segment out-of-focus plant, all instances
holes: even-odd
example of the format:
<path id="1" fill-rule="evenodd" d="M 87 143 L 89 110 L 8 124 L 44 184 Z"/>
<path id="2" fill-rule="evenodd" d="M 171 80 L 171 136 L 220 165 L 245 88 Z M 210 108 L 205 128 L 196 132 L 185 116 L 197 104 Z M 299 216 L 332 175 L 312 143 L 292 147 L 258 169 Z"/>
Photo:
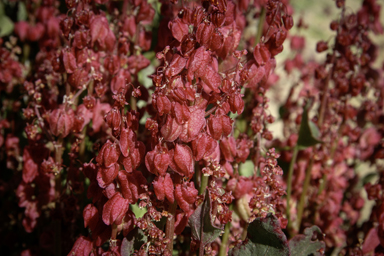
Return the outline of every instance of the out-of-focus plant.
<path id="1" fill-rule="evenodd" d="M 343 0 L 335 1 L 340 16 L 329 25 L 335 37 L 317 44 L 316 51 L 327 56 L 323 62 L 312 61 L 302 55 L 306 38 L 289 34 L 290 28 L 306 29 L 303 21 L 293 23 L 293 7 L 285 0 L 220 1 L 82 0 L 28 0 L 0 2 L 0 156 L 1 162 L 0 187 L 3 224 L 0 229 L 2 251 L 10 255 L 313 255 L 329 254 L 337 249 L 348 255 L 384 253 L 384 235 L 382 195 L 383 121 L 383 72 L 375 63 L 379 50 L 369 37 L 383 32 L 380 20 L 380 6 L 373 0 L 364 0 L 356 13 L 350 11 Z M 268 109 L 281 73 L 275 67 L 284 65 L 286 74 L 296 73 L 297 81 L 287 80 L 284 85 L 289 91 L 286 101 L 281 104 L 279 120 L 284 124 L 282 138 L 274 139 L 271 125 L 276 119 Z M 358 223 L 366 200 L 376 200 L 369 221 Z M 285 47 L 295 56 L 280 63 L 275 58 Z M 375 167 L 370 176 L 362 177 L 357 171 L 361 165 Z M 361 193 L 366 190 L 369 198 L 364 200 Z"/>

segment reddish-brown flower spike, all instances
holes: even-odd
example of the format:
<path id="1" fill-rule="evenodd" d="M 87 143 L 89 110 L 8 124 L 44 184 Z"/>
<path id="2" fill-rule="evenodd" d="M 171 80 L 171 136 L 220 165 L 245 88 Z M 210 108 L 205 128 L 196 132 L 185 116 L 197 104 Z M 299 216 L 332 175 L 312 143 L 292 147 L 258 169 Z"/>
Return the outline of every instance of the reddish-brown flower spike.
<path id="1" fill-rule="evenodd" d="M 115 164 L 108 168 L 99 167 L 98 170 L 97 174 L 97 178 L 96 178 L 100 187 L 103 188 L 104 188 L 111 183 L 112 183 L 117 176 L 119 171 L 119 164 L 115 163 Z"/>
<path id="2" fill-rule="evenodd" d="M 164 114 L 168 114 L 171 110 L 171 103 L 167 96 L 160 96 L 156 98 L 156 105 L 159 115 L 162 116 Z"/>
<path id="3" fill-rule="evenodd" d="M 222 153 L 224 156 L 226 161 L 231 162 L 233 162 L 236 156 L 236 142 L 233 136 L 230 137 L 221 139 L 220 148 Z"/>
<path id="4" fill-rule="evenodd" d="M 224 136 L 224 137 L 229 135 L 231 133 L 232 129 L 232 121 L 229 116 L 224 115 L 220 116 L 216 116 L 212 115 L 208 120 L 208 125 L 209 131 L 211 135 L 214 139 L 219 140 Z"/>
<path id="5" fill-rule="evenodd" d="M 205 157 L 209 156 L 214 153 L 215 149 L 217 145 L 217 141 L 212 138 L 212 137 L 205 133 L 203 133 L 199 138 L 192 141 L 192 148 L 194 155 L 195 161 L 199 161 Z"/>
<path id="6" fill-rule="evenodd" d="M 184 145 L 176 144 L 175 149 L 170 151 L 170 155 L 173 156 L 170 163 L 170 167 L 176 172 L 182 176 L 185 176 L 191 178 L 194 172 L 194 161 L 192 153 L 192 150 L 188 147 L 190 146 Z"/>
<path id="7" fill-rule="evenodd" d="M 108 168 L 115 164 L 119 158 L 120 154 L 120 151 L 115 144 L 108 140 L 103 146 L 100 151 L 97 157 L 96 156 L 96 161 L 102 166 Z"/>
<path id="8" fill-rule="evenodd" d="M 153 151 L 149 151 L 145 157 L 145 164 L 148 170 L 149 171 L 154 174 L 164 176 L 167 170 L 170 163 L 170 157 L 166 148 L 161 148 L 161 147 L 157 145 Z"/>
<path id="9" fill-rule="evenodd" d="M 116 107 L 114 107 L 108 112 L 104 118 L 106 123 L 107 123 L 109 127 L 116 131 L 120 129 L 121 121 L 121 115 L 119 109 Z"/>
<path id="10" fill-rule="evenodd" d="M 175 202 L 174 201 L 174 187 L 172 179 L 169 173 L 166 173 L 166 175 L 157 177 L 153 182 L 154 190 L 158 200 L 164 200 L 164 198 L 168 198 L 166 199 L 171 203 Z"/>
<path id="11" fill-rule="evenodd" d="M 51 131 L 53 135 L 58 136 L 66 137 L 71 131 L 73 127 L 75 117 L 74 112 L 71 108 L 65 109 L 67 108 L 63 105 L 62 104 L 59 108 L 54 110 L 49 117 L 50 131 Z"/>
<path id="12" fill-rule="evenodd" d="M 84 224 L 84 228 L 89 227 L 91 231 L 95 230 L 99 220 L 99 215 L 98 210 L 93 204 L 89 204 L 84 208 L 83 212 Z"/>
<path id="13" fill-rule="evenodd" d="M 128 210 L 129 202 L 129 200 L 123 198 L 120 193 L 115 193 L 115 195 L 107 201 L 103 207 L 102 219 L 105 224 L 107 225 L 111 225 L 117 220 L 125 215 Z"/>
<path id="14" fill-rule="evenodd" d="M 147 181 L 143 175 L 140 171 L 134 171 L 131 173 L 119 172 L 118 176 L 119 182 L 120 180 L 121 192 L 125 199 L 126 198 L 129 203 L 132 204 L 136 203 L 139 198 L 139 195 L 144 192 L 144 189 L 140 186 L 146 184 Z"/>
<path id="15" fill-rule="evenodd" d="M 257 44 L 254 50 L 254 52 L 253 54 L 256 61 L 259 66 L 263 66 L 271 57 L 271 55 L 268 49 L 263 43 L 259 44 L 261 43 Z"/>
<path id="16" fill-rule="evenodd" d="M 131 129 L 127 129 L 125 128 L 121 131 L 119 143 L 120 149 L 124 157 L 128 157 L 129 154 L 131 150 L 135 149 L 136 135 Z"/>
<path id="17" fill-rule="evenodd" d="M 162 126 L 161 130 L 161 134 L 163 137 L 165 141 L 172 142 L 178 138 L 182 131 L 182 126 L 178 124 L 175 118 L 172 118 L 169 114 L 167 117 L 166 123 Z"/>
<path id="18" fill-rule="evenodd" d="M 180 42 L 181 42 L 184 36 L 188 34 L 188 25 L 184 23 L 178 18 L 175 19 L 169 22 L 168 26 L 171 31 L 174 38 Z"/>
<path id="19" fill-rule="evenodd" d="M 175 198 L 178 204 L 183 211 L 189 216 L 193 213 L 193 205 L 192 205 L 196 200 L 196 198 L 198 194 L 198 190 L 194 187 L 194 183 L 192 182 L 184 182 L 186 183 L 176 185 L 175 194 Z"/>
<path id="20" fill-rule="evenodd" d="M 93 243 L 90 239 L 83 236 L 80 236 L 76 241 L 68 255 L 88 256 L 90 255 L 93 249 Z"/>
<path id="21" fill-rule="evenodd" d="M 212 23 L 209 21 L 205 20 L 205 21 L 201 23 L 198 27 L 196 34 L 197 41 L 202 45 L 203 45 L 207 48 L 209 48 L 211 39 L 214 31 L 214 27 Z"/>

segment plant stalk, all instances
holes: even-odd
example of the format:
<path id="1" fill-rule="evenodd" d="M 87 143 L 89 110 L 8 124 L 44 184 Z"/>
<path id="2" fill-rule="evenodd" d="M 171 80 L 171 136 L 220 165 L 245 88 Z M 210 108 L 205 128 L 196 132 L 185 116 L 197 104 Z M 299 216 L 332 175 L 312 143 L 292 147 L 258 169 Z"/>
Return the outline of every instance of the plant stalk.
<path id="1" fill-rule="evenodd" d="M 208 184 L 209 176 L 205 176 L 204 173 L 201 172 L 201 185 L 199 189 L 199 195 L 204 195 L 205 191 L 206 188 Z"/>
<path id="2" fill-rule="evenodd" d="M 300 199 L 297 212 L 297 229 L 300 230 L 300 227 L 304 209 L 305 201 L 305 199 L 307 195 L 308 188 L 310 183 L 311 173 L 314 161 L 313 158 L 310 161 L 309 165 L 307 168 L 305 176 L 304 184 Z"/>
<path id="3" fill-rule="evenodd" d="M 177 203 L 175 199 L 174 203 L 169 206 L 168 214 L 169 214 L 167 219 L 166 226 L 166 238 L 170 239 L 169 240 L 169 243 L 167 244 L 167 248 L 170 252 L 172 255 L 173 249 L 173 241 L 174 233 L 175 225 L 174 227 L 175 222 L 176 212 Z"/>
<path id="4" fill-rule="evenodd" d="M 287 188 L 286 207 L 286 214 L 288 221 L 288 229 L 289 231 L 291 226 L 290 209 L 290 202 L 292 187 L 292 179 L 294 167 L 297 157 L 299 149 L 298 150 L 298 146 L 295 146 L 289 168 L 288 179 L 287 184 Z"/>

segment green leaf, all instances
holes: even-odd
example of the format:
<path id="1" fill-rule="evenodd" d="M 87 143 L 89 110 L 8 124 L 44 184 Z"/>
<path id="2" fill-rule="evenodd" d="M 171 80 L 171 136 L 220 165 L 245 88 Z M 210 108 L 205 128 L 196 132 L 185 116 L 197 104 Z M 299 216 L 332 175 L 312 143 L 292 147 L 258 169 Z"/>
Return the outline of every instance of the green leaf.
<path id="1" fill-rule="evenodd" d="M 242 176 L 249 177 L 253 176 L 254 172 L 254 165 L 252 161 L 250 160 L 246 160 L 245 162 L 241 164 L 239 170 L 239 174 Z"/>
<path id="2" fill-rule="evenodd" d="M 318 234 L 322 234 L 320 228 L 316 226 L 313 226 L 305 229 L 303 234 L 296 235 L 295 237 L 290 240 L 289 244 L 291 252 L 291 255 L 302 256 L 306 256 L 312 255 L 314 256 L 321 255 L 323 254 L 319 252 L 320 249 L 324 250 L 325 248 L 325 243 L 322 241 L 316 240 L 312 240 L 313 236 L 314 238 L 314 233 L 317 232 Z"/>
<path id="3" fill-rule="evenodd" d="M 219 237 L 224 228 L 224 225 L 217 226 L 214 221 L 211 215 L 211 202 L 209 192 L 207 188 L 204 202 L 200 205 L 198 207 L 195 211 L 190 217 L 188 222 L 192 230 L 192 236 L 195 240 L 200 241 L 204 244 L 204 246 L 214 241 L 218 237 Z M 201 235 L 201 228 L 203 229 L 203 233 Z"/>
<path id="4" fill-rule="evenodd" d="M 18 4 L 17 20 L 20 21 L 25 21 L 27 18 L 27 12 L 26 7 L 24 3 L 24 2 L 19 1 Z"/>
<path id="5" fill-rule="evenodd" d="M 4 5 L 0 0 L 0 37 L 6 36 L 12 33 L 14 28 L 14 25 L 11 19 L 5 15 L 4 10 Z"/>
<path id="6" fill-rule="evenodd" d="M 315 123 L 314 123 L 308 118 L 308 114 L 309 102 L 305 107 L 302 116 L 300 128 L 299 132 L 299 136 L 297 144 L 300 150 L 301 149 L 306 148 L 315 145 L 322 142 L 319 138 L 320 136 L 320 132 L 318 128 Z"/>
<path id="7" fill-rule="evenodd" d="M 277 218 L 273 214 L 269 213 L 266 218 L 256 218 L 253 222 L 249 224 L 247 231 L 247 239 L 243 243 L 238 245 L 229 251 L 228 255 L 241 256 L 265 255 L 272 256 L 286 256 L 290 255 L 289 250 L 287 239 L 285 235 L 280 228 L 280 224 Z"/>
<path id="8" fill-rule="evenodd" d="M 143 215 L 147 212 L 147 209 L 145 208 L 140 208 L 138 205 L 138 203 L 134 204 L 131 204 L 130 207 L 132 211 L 135 215 L 136 218 L 140 218 L 144 216 Z"/>

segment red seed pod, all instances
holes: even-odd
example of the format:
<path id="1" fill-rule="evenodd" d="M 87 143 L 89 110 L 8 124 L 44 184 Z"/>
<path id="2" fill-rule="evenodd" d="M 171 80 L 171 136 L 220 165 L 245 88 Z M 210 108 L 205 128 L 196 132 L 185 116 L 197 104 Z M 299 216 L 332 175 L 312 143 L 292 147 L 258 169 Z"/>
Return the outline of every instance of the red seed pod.
<path id="1" fill-rule="evenodd" d="M 194 27 L 198 27 L 202 21 L 205 17 L 206 15 L 203 7 L 201 6 L 197 6 L 199 7 L 194 8 L 194 10 L 193 10 L 190 22 L 193 23 Z"/>
<path id="2" fill-rule="evenodd" d="M 135 17 L 133 16 L 129 16 L 125 18 L 124 21 L 122 28 L 124 34 L 126 34 L 130 37 L 133 38 L 136 34 L 137 25 L 135 21 Z"/>
<path id="3" fill-rule="evenodd" d="M 291 15 L 285 15 L 282 17 L 284 24 L 284 28 L 285 26 L 286 30 L 290 30 L 293 27 L 294 23 L 293 19 Z"/>
<path id="4" fill-rule="evenodd" d="M 102 166 L 106 168 L 108 168 L 115 164 L 119 158 L 120 154 L 120 150 L 117 148 L 116 144 L 114 144 L 110 141 L 108 140 L 103 146 L 100 150 L 100 151 L 97 157 L 96 156 L 96 161 Z"/>
<path id="5" fill-rule="evenodd" d="M 227 0 L 211 0 L 211 3 L 215 6 L 217 7 L 220 12 L 225 13 L 227 10 Z"/>
<path id="6" fill-rule="evenodd" d="M 219 28 L 223 26 L 225 22 L 225 13 L 220 12 L 216 11 L 212 14 L 212 21 L 215 26 L 215 27 Z"/>
<path id="7" fill-rule="evenodd" d="M 116 76 L 113 77 L 111 83 L 111 89 L 112 93 L 116 94 L 120 92 L 122 92 L 125 94 L 129 82 L 131 82 L 131 77 L 129 72 L 125 70 L 121 69 L 120 69 L 116 75 Z"/>
<path id="8" fill-rule="evenodd" d="M 172 142 L 178 138 L 182 131 L 182 126 L 178 124 L 175 118 L 172 118 L 169 114 L 167 117 L 166 123 L 162 126 L 161 131 L 161 135 L 163 136 L 165 141 Z"/>
<path id="9" fill-rule="evenodd" d="M 227 26 L 235 22 L 237 14 L 236 13 L 236 4 L 231 1 L 227 2 L 227 9 L 225 13 L 225 21 L 224 25 Z"/>
<path id="10" fill-rule="evenodd" d="M 339 25 L 338 21 L 332 21 L 330 24 L 330 26 L 331 30 L 336 31 L 337 30 Z"/>
<path id="11" fill-rule="evenodd" d="M 199 43 L 207 48 L 209 48 L 211 39 L 214 31 L 214 27 L 212 23 L 210 21 L 206 20 L 203 21 L 198 27 L 196 34 L 196 38 Z"/>
<path id="12" fill-rule="evenodd" d="M 74 70 L 74 72 L 68 76 L 68 83 L 73 87 L 77 89 L 83 89 L 84 86 L 86 86 L 89 80 L 88 72 L 84 69 L 79 68 L 79 69 Z"/>
<path id="13" fill-rule="evenodd" d="M 242 96 L 241 94 L 237 92 L 235 93 L 230 95 L 229 100 L 230 110 L 231 108 L 232 113 L 236 113 L 236 111 L 239 115 L 243 112 L 244 108 L 244 102 L 242 98 L 243 94 Z"/>
<path id="14" fill-rule="evenodd" d="M 196 161 L 200 161 L 200 160 L 213 154 L 217 146 L 217 141 L 212 138 L 212 137 L 205 133 L 203 133 L 199 138 L 192 141 L 192 148 L 194 155 L 195 162 Z"/>
<path id="15" fill-rule="evenodd" d="M 76 59 L 72 52 L 67 48 L 62 50 L 62 55 L 64 67 L 67 73 L 71 74 L 72 73 L 77 69 Z"/>
<path id="16" fill-rule="evenodd" d="M 92 110 L 96 104 L 96 99 L 92 96 L 88 95 L 83 98 L 83 103 L 88 110 Z"/>
<path id="17" fill-rule="evenodd" d="M 162 148 L 158 144 L 153 151 L 150 151 L 146 154 L 145 159 L 145 164 L 147 168 L 147 170 L 154 174 L 160 176 L 158 175 L 164 176 L 167 170 L 170 163 L 170 157 L 166 148 Z"/>
<path id="18" fill-rule="evenodd" d="M 192 150 L 188 147 L 190 146 L 184 145 L 176 144 L 175 149 L 171 150 L 170 151 L 169 153 L 171 157 L 170 167 L 176 172 L 182 176 L 186 176 L 186 177 L 190 178 L 193 176 L 194 172 L 194 161 L 192 153 Z"/>
<path id="19" fill-rule="evenodd" d="M 54 110 L 49 117 L 50 131 L 51 131 L 53 135 L 58 136 L 66 137 L 72 130 L 74 124 L 75 114 L 74 116 L 74 111 L 70 108 L 66 109 L 64 105 L 61 105 L 59 108 Z"/>
<path id="20" fill-rule="evenodd" d="M 28 32 L 29 28 L 29 23 L 25 21 L 20 21 L 16 23 L 15 24 L 14 29 L 15 33 L 19 38 L 23 43 L 27 37 Z"/>
<path id="21" fill-rule="evenodd" d="M 321 52 L 326 51 L 328 49 L 328 45 L 327 43 L 323 41 L 319 41 L 316 46 L 316 51 L 320 53 Z"/>
<path id="22" fill-rule="evenodd" d="M 122 120 L 121 119 L 121 115 L 119 110 L 117 107 L 113 107 L 104 117 L 105 121 L 109 127 L 113 129 L 115 131 L 119 130 L 121 125 Z"/>
<path id="23" fill-rule="evenodd" d="M 194 212 L 193 208 L 193 204 L 196 200 L 198 194 L 198 190 L 194 187 L 194 183 L 192 182 L 185 182 L 182 184 L 178 184 L 176 185 L 175 194 L 175 198 L 178 204 L 183 211 L 189 216 Z"/>
<path id="24" fill-rule="evenodd" d="M 140 165 L 142 156 L 145 153 L 141 153 L 139 149 L 137 148 L 132 148 L 131 150 L 130 148 L 130 153 L 127 157 L 123 157 L 120 161 L 124 168 L 127 173 L 131 173 L 134 170 Z"/>
<path id="25" fill-rule="evenodd" d="M 184 36 L 188 34 L 188 25 L 184 23 L 178 18 L 175 19 L 169 22 L 168 27 L 171 31 L 174 38 L 180 42 L 181 42 Z"/>
<path id="26" fill-rule="evenodd" d="M 33 42 L 36 41 L 40 40 L 40 39 L 43 35 L 45 30 L 44 25 L 40 23 L 38 23 L 34 26 L 30 26 L 28 32 L 27 31 L 27 36 L 28 40 Z"/>
<path id="27" fill-rule="evenodd" d="M 224 42 L 224 38 L 220 31 L 216 30 L 214 30 L 210 43 L 210 47 L 209 45 L 210 50 L 214 51 L 218 50 L 223 46 Z"/>
<path id="28" fill-rule="evenodd" d="M 172 117 L 174 117 L 179 124 L 181 125 L 188 121 L 190 118 L 191 114 L 188 107 L 184 104 L 181 104 L 177 102 L 173 102 L 172 105 L 172 109 L 171 113 Z"/>
<path id="29" fill-rule="evenodd" d="M 156 105 L 159 115 L 162 116 L 164 114 L 168 114 L 171 110 L 171 103 L 167 96 L 160 96 L 156 98 Z"/>
<path id="30" fill-rule="evenodd" d="M 286 30 L 283 28 L 282 28 L 276 32 L 275 35 L 275 46 L 278 47 L 282 46 L 282 45 L 284 42 L 287 36 L 287 30 Z"/>
<path id="31" fill-rule="evenodd" d="M 108 200 L 104 205 L 103 207 L 102 218 L 103 222 L 107 225 L 111 225 L 115 223 L 116 220 L 117 224 L 124 216 L 127 213 L 129 205 L 129 200 L 123 198 L 120 193 L 115 193 L 113 197 Z"/>
<path id="32" fill-rule="evenodd" d="M 83 236 L 80 236 L 76 241 L 73 246 L 70 252 L 69 251 L 69 255 L 74 255 L 85 256 L 90 255 L 93 250 L 93 243 L 90 239 Z"/>
<path id="33" fill-rule="evenodd" d="M 92 204 L 88 204 L 84 209 L 83 211 L 84 225 L 85 228 L 89 227 L 90 230 L 94 231 L 96 228 L 99 220 L 99 216 L 98 209 L 93 205 Z"/>
<path id="34" fill-rule="evenodd" d="M 228 181 L 226 189 L 228 191 L 232 191 L 233 196 L 237 199 L 239 199 L 245 195 L 252 191 L 253 187 L 254 186 L 253 181 L 248 178 L 244 177 L 240 177 L 238 178 L 232 178 L 232 179 Z"/>
<path id="35" fill-rule="evenodd" d="M 208 120 L 208 125 L 209 131 L 213 138 L 217 140 L 221 140 L 222 136 L 227 136 L 231 133 L 232 129 L 232 122 L 233 122 L 230 117 L 226 116 L 227 115 L 219 116 L 211 115 Z"/>
<path id="36" fill-rule="evenodd" d="M 107 56 L 104 60 L 104 66 L 107 71 L 112 75 L 116 74 L 119 71 L 120 67 L 120 63 L 119 58 L 115 55 L 111 55 L 113 56 Z"/>
<path id="37" fill-rule="evenodd" d="M 254 52 L 253 54 L 256 61 L 259 66 L 263 66 L 271 57 L 271 55 L 268 49 L 264 44 L 260 43 L 258 44 L 257 44 L 254 50 Z"/>
<path id="38" fill-rule="evenodd" d="M 140 171 L 135 171 L 131 173 L 119 172 L 118 177 L 121 187 L 121 192 L 124 197 L 130 204 L 134 204 L 138 201 L 140 194 L 145 192 L 143 191 L 146 191 L 140 186 L 147 183 L 146 179 Z"/>
<path id="39" fill-rule="evenodd" d="M 161 176 L 156 178 L 153 182 L 154 189 L 157 199 L 162 201 L 166 198 L 171 203 L 175 202 L 174 201 L 174 185 L 169 173 L 166 173 L 165 176 Z"/>
<path id="40" fill-rule="evenodd" d="M 170 78 L 178 74 L 185 68 L 187 61 L 187 59 L 182 57 L 178 54 L 174 54 L 171 62 L 165 72 L 166 77 Z"/>
<path id="41" fill-rule="evenodd" d="M 119 143 L 120 149 L 124 157 L 128 157 L 129 153 L 134 150 L 136 141 L 137 141 L 136 134 L 136 133 L 131 130 L 133 129 L 129 129 L 123 128 L 121 132 L 120 137 Z"/>
<path id="42" fill-rule="evenodd" d="M 115 164 L 108 168 L 99 167 L 98 170 L 97 174 L 97 178 L 96 178 L 100 187 L 103 188 L 112 183 L 117 176 L 119 171 L 119 164 L 115 163 Z"/>
<path id="43" fill-rule="evenodd" d="M 178 16 L 182 21 L 183 22 L 187 24 L 191 23 L 191 19 L 192 11 L 188 8 L 183 8 L 179 11 Z"/>
<path id="44" fill-rule="evenodd" d="M 189 142 L 195 139 L 206 124 L 206 119 L 204 118 L 205 112 L 205 105 L 203 110 L 202 108 L 199 108 L 199 106 L 195 105 L 196 106 L 190 107 L 190 109 L 191 113 L 190 118 L 182 127 L 182 131 L 180 135 L 180 137 L 181 141 L 185 142 Z"/>
<path id="45" fill-rule="evenodd" d="M 221 139 L 220 146 L 221 151 L 224 156 L 226 161 L 229 162 L 233 162 L 236 156 L 236 142 L 233 136 L 230 137 Z"/>
<path id="46" fill-rule="evenodd" d="M 60 24 L 60 28 L 62 32 L 65 37 L 68 37 L 74 22 L 73 18 L 71 17 L 67 17 L 61 21 Z"/>
<path id="47" fill-rule="evenodd" d="M 79 49 L 82 49 L 87 46 L 89 40 L 87 31 L 85 30 L 79 30 L 75 32 L 73 43 L 73 46 Z"/>

